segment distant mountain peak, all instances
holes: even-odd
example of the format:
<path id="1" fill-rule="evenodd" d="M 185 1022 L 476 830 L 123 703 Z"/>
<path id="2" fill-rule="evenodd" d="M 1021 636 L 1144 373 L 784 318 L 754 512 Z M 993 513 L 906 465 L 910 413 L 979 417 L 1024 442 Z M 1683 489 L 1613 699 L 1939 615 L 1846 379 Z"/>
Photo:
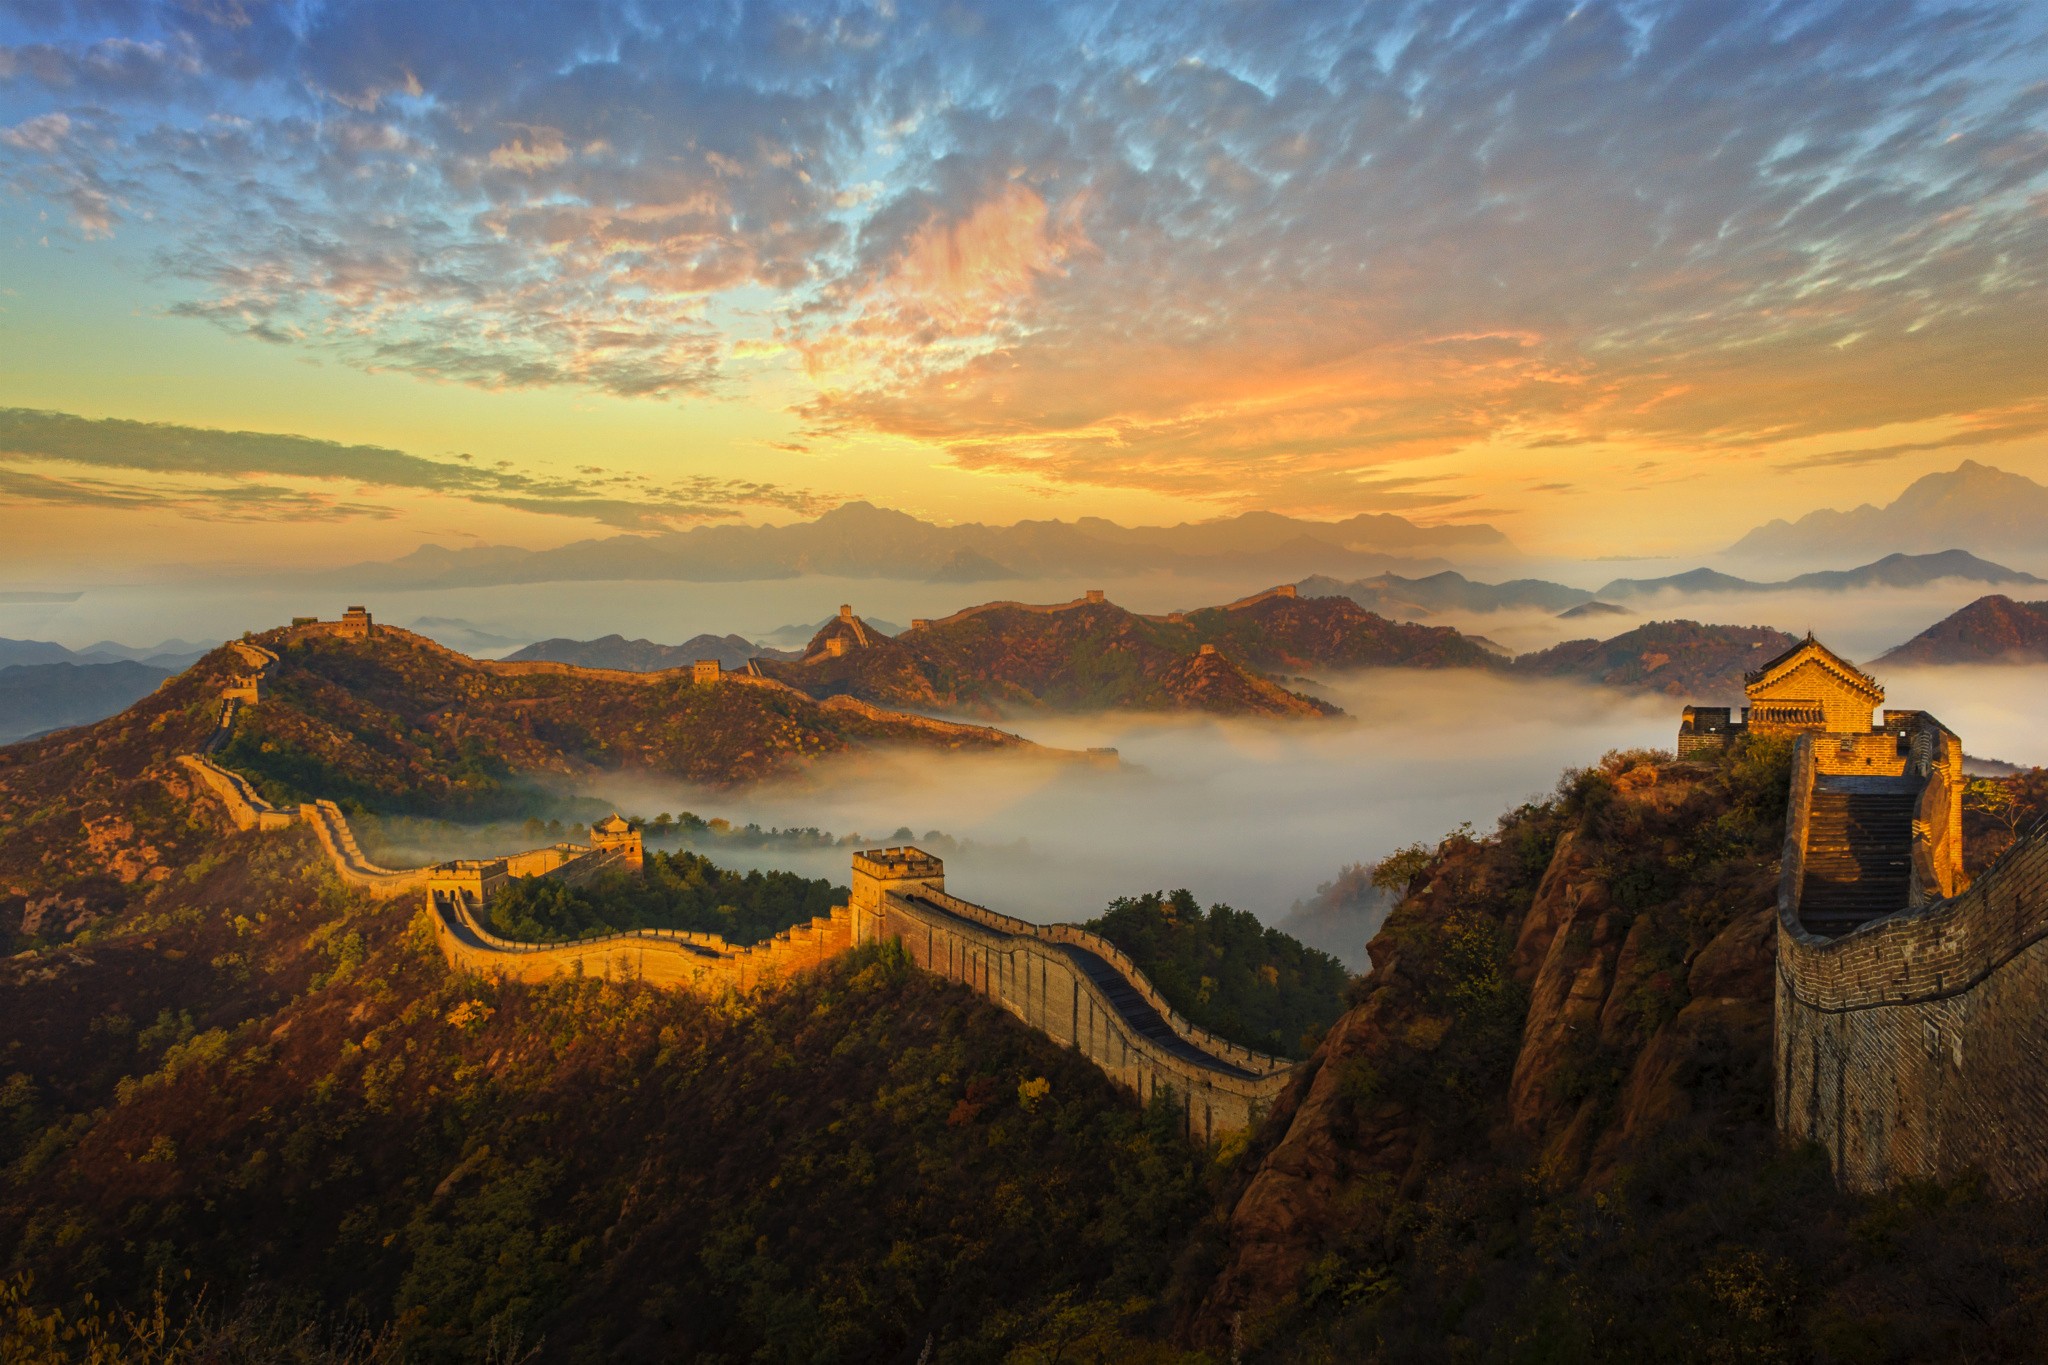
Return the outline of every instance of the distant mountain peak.
<path id="1" fill-rule="evenodd" d="M 1952 470 L 1930 473 L 1912 482 L 1886 505 L 1863 504 L 1848 510 L 1819 509 L 1792 521 L 1777 518 L 1752 530 L 1728 549 L 1731 555 L 1814 560 L 1849 554 L 1881 555 L 1962 549 L 1979 554 L 2038 557 L 2037 562 L 2048 562 L 2048 487 L 2028 477 L 1966 458 Z"/>

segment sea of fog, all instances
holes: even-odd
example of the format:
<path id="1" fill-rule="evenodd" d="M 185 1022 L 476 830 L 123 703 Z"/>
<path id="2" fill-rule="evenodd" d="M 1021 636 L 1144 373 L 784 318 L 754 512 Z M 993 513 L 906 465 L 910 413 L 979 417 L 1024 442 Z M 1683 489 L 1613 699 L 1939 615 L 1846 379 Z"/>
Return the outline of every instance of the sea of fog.
<path id="1" fill-rule="evenodd" d="M 1372 861 L 1417 839 L 1433 842 L 1465 822 L 1489 830 L 1503 809 L 1552 791 L 1565 767 L 1589 763 L 1611 748 L 1670 744 L 1676 714 L 1670 702 L 1555 683 L 1518 683 L 1467 671 L 1425 674 L 1387 671 L 1356 674 L 1326 687 L 1353 718 L 1325 723 L 1131 715 L 1014 719 L 1005 723 L 1036 741 L 1064 748 L 1115 747 L 1122 760 L 1113 767 L 1019 755 L 934 756 L 898 750 L 832 760 L 800 780 L 733 795 L 640 778 L 608 778 L 589 789 L 624 808 L 650 815 L 683 810 L 766 826 L 809 826 L 883 842 L 902 829 L 940 832 L 964 846 L 947 856 L 949 888 L 1021 917 L 1044 921 L 1087 918 L 1114 896 L 1181 887 L 1275 921 L 1348 863 Z M 743 866 L 780 866 L 845 880 L 845 849 L 718 851 L 719 860 Z"/>
<path id="2" fill-rule="evenodd" d="M 588 793 L 643 815 L 685 811 L 771 827 L 812 827 L 874 841 L 937 830 L 964 846 L 948 858 L 949 883 L 959 894 L 1041 921 L 1086 918 L 1113 896 L 1186 886 L 1206 901 L 1224 901 L 1274 922 L 1348 863 L 1369 862 L 1417 840 L 1434 842 L 1464 822 L 1489 830 L 1503 810 L 1552 791 L 1565 768 L 1588 765 L 1613 748 L 1673 746 L 1679 699 L 1461 671 L 1421 673 L 1386 669 L 1325 680 L 1321 690 L 1350 714 L 1332 723 L 1132 715 L 1011 717 L 1005 725 L 1041 743 L 1066 748 L 1115 747 L 1122 761 L 1114 768 L 1013 755 L 939 756 L 897 750 L 836 759 L 795 781 L 735 794 L 617 775 L 590 785 Z M 1931 710 L 1963 735 L 1969 752 L 2020 763 L 2048 764 L 2048 730 L 2039 703 L 2048 693 L 2048 666 L 1898 670 L 1887 676 L 1893 704 Z M 719 849 L 718 858 L 738 866 L 785 867 L 844 880 L 845 849 Z"/>
<path id="3" fill-rule="evenodd" d="M 1373 671 L 1324 683 L 1350 718 L 1328 724 L 1128 715 L 1011 717 L 1008 727 L 1058 748 L 1116 747 L 1123 759 L 1115 769 L 1010 755 L 974 757 L 891 752 L 830 761 L 801 780 L 734 794 L 616 776 L 593 784 L 588 794 L 649 817 L 663 810 L 887 840 L 899 829 L 942 832 L 961 846 L 949 856 L 949 878 L 960 893 L 1034 920 L 1075 919 L 1095 914 L 1111 896 L 1181 886 L 1276 921 L 1350 862 L 1370 862 L 1414 840 L 1436 840 L 1465 821 L 1487 829 L 1504 809 L 1553 788 L 1561 771 L 1619 747 L 1671 747 L 1682 699 L 1459 672 Z M 584 639 L 612 632 L 675 643 L 702 631 L 760 638 L 785 625 L 818 621 L 846 601 L 868 616 L 899 622 L 998 597 L 1057 602 L 1102 585 L 1116 601 L 1146 612 L 1225 601 L 1268 584 L 1161 575 L 1127 580 L 946 585 L 811 577 L 729 584 L 621 583 L 547 584 L 366 595 L 381 620 L 457 619 L 516 643 L 558 634 Z M 1739 595 L 1631 602 L 1635 615 L 1572 623 L 1536 614 L 1437 617 L 1521 651 L 1666 616 L 1814 631 L 1851 657 L 1869 659 L 1982 593 L 1977 585 L 1949 583 L 1917 590 Z M 194 589 L 141 586 L 92 589 L 74 603 L 0 605 L 0 635 L 54 639 L 75 646 L 109 638 L 142 645 L 169 637 L 220 638 L 310 612 L 331 617 L 362 592 L 273 587 Z M 1892 705 L 1930 710 L 1959 732 L 1972 755 L 2048 765 L 2048 729 L 2041 717 L 2048 667 L 1882 669 Z M 846 878 L 846 850 L 725 845 L 721 861 Z M 416 850 L 429 858 L 477 849 Z"/>

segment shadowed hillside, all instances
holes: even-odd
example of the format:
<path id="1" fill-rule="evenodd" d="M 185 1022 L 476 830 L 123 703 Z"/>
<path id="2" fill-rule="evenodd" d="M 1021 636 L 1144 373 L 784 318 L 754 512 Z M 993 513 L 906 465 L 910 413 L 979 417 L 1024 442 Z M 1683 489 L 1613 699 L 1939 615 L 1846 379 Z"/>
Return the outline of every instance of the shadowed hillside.
<path id="1" fill-rule="evenodd" d="M 1262 1127 L 1206 1153 L 1185 1145 L 1172 1101 L 1144 1114 L 1097 1069 L 964 990 L 866 949 L 769 993 L 727 1002 L 589 980 L 498 986 L 448 971 L 411 899 L 377 902 L 334 881 L 307 827 L 238 835 L 163 762 L 211 728 L 204 678 L 179 681 L 82 741 L 0 750 L 9 955 L 0 964 L 0 1327 L 12 1360 L 59 1362 L 76 1350 L 20 1351 L 19 1323 L 139 1304 L 166 1285 L 171 1316 L 243 1351 L 184 1359 L 290 1359 L 280 1341 L 367 1324 L 349 1360 L 672 1359 L 1675 1361 L 2025 1359 L 2048 1325 L 2048 1221 L 2040 1201 L 1992 1202 L 1970 1180 L 1864 1198 L 1836 1191 L 1821 1153 L 1783 1148 L 1770 1121 L 1771 948 L 1789 749 L 1753 740 L 1704 762 L 1615 753 L 1499 823 L 1388 857 L 1368 879 L 1399 897 L 1349 1003 Z M 1174 987 L 1254 1028 L 1297 1027 L 1290 992 L 1324 993 L 1329 967 L 1239 918 L 1146 897 L 1106 916 Z M 659 871 L 647 906 L 517 902 L 542 932 L 574 930 L 585 911 L 689 917 L 748 896 L 745 879 L 688 858 Z M 753 907 L 772 918 L 804 913 L 816 884 L 761 877 Z M 100 898 L 67 944 L 24 928 L 73 894 Z"/>
<path id="2" fill-rule="evenodd" d="M 1161 616 L 1140 615 L 1100 599 L 1046 607 L 1007 602 L 985 604 L 889 637 L 854 619 L 829 622 L 797 663 L 761 662 L 763 673 L 817 696 L 847 694 L 882 703 L 989 713 L 1009 708 L 1192 710 L 1224 714 L 1303 715 L 1331 712 L 1329 705 L 1284 689 L 1260 673 L 1378 666 L 1489 667 L 1497 662 L 1483 647 L 1450 629 L 1393 623 L 1341 598 L 1301 598 L 1275 592 L 1240 604 Z"/>
<path id="3" fill-rule="evenodd" d="M 617 769 L 641 770 L 714 785 L 737 785 L 787 773 L 819 757 L 867 744 L 896 743 L 936 749 L 1022 747 L 1025 742 L 992 730 L 932 727 L 915 719 L 819 705 L 797 692 L 730 679 L 714 684 L 692 682 L 687 673 L 628 675 L 553 665 L 480 663 L 408 633 L 381 628 L 366 642 L 323 634 L 279 632 L 257 638 L 280 652 L 268 700 L 245 711 L 219 761 L 249 777 L 269 800 L 288 804 L 321 796 L 376 811 L 482 817 L 518 810 L 524 788 L 539 780 Z"/>
<path id="4" fill-rule="evenodd" d="M 141 912 L 84 945 L 0 962 L 0 1007 L 11 1021 L 0 1077 L 0 1280 L 28 1271 L 35 1301 L 82 1314 L 81 1295 L 132 1305 L 166 1284 L 180 1331 L 200 1294 L 218 1313 L 206 1335 L 241 1340 L 247 1353 L 148 1358 L 281 1360 L 281 1340 L 366 1326 L 352 1360 L 914 1359 L 928 1345 L 942 1359 L 998 1359 L 1013 1345 L 1062 1335 L 1059 1316 L 1072 1296 L 1110 1294 L 1113 1318 L 1140 1312 L 1201 1208 L 1202 1157 L 1179 1137 L 1175 1113 L 1147 1116 L 1092 1066 L 957 987 L 913 970 L 890 951 L 862 951 L 775 993 L 738 1003 L 581 980 L 540 987 L 497 986 L 451 974 L 415 927 L 413 902 L 371 903 L 308 871 L 313 841 L 300 831 L 241 839 L 158 889 Z M 66 1349 L 31 1355 L 11 1313 L 0 1324 L 0 1353 L 12 1362 L 74 1359 Z"/>
<path id="5" fill-rule="evenodd" d="M 1959 1361 L 2032 1359 L 2048 1323 L 2048 1224 L 2041 1201 L 1997 1202 L 1971 1180 L 1857 1197 L 1837 1190 L 1822 1152 L 1783 1146 L 1772 1122 L 1771 1059 L 1775 892 L 1790 746 L 1753 741 L 1707 763 L 1674 763 L 1659 753 L 1621 753 L 1565 778 L 1554 797 L 1507 813 L 1493 835 L 1460 834 L 1387 860 L 1374 880 L 1401 884 L 1401 899 L 1371 948 L 1374 968 L 1237 1168 L 1221 1212 L 1182 1260 L 1177 1294 L 1192 1343 L 1257 1361 Z"/>
<path id="6" fill-rule="evenodd" d="M 1702 701 L 1742 699 L 1743 675 L 1797 642 L 1794 637 L 1772 628 L 1714 625 L 1680 620 L 1651 622 L 1608 640 L 1573 640 L 1515 658 L 1512 671 L 1531 676 L 1573 678 L 1609 686 L 1656 691 Z"/>
<path id="7" fill-rule="evenodd" d="M 1886 665 L 2048 662 L 2048 602 L 2020 602 L 2003 595 L 1988 595 L 1973 602 L 1881 656 L 1875 663 Z"/>

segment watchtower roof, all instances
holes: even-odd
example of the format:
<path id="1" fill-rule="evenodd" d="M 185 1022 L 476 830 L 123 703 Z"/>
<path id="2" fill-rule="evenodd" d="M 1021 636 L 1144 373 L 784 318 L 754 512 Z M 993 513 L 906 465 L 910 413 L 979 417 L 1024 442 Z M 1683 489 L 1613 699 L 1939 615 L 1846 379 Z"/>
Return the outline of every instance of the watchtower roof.
<path id="1" fill-rule="evenodd" d="M 630 831 L 630 824 L 615 812 L 592 827 L 594 832 L 609 834 L 622 834 Z"/>
<path id="2" fill-rule="evenodd" d="M 1752 697 L 1806 662 L 1812 661 L 1853 688 L 1868 695 L 1873 705 L 1882 703 L 1885 693 L 1879 681 L 1822 645 L 1810 631 L 1804 639 L 1757 669 L 1745 674 L 1746 690 Z"/>

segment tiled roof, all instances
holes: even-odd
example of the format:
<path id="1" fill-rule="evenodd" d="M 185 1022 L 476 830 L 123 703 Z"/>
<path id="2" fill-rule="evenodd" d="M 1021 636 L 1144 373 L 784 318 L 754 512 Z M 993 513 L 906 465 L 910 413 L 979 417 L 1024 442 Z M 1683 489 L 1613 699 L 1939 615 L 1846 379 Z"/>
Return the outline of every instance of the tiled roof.
<path id="1" fill-rule="evenodd" d="M 1807 637 L 1757 669 L 1745 674 L 1745 682 L 1753 689 L 1781 670 L 1809 653 L 1827 668 L 1881 701 L 1884 689 L 1876 680 L 1830 650 L 1809 633 Z"/>

